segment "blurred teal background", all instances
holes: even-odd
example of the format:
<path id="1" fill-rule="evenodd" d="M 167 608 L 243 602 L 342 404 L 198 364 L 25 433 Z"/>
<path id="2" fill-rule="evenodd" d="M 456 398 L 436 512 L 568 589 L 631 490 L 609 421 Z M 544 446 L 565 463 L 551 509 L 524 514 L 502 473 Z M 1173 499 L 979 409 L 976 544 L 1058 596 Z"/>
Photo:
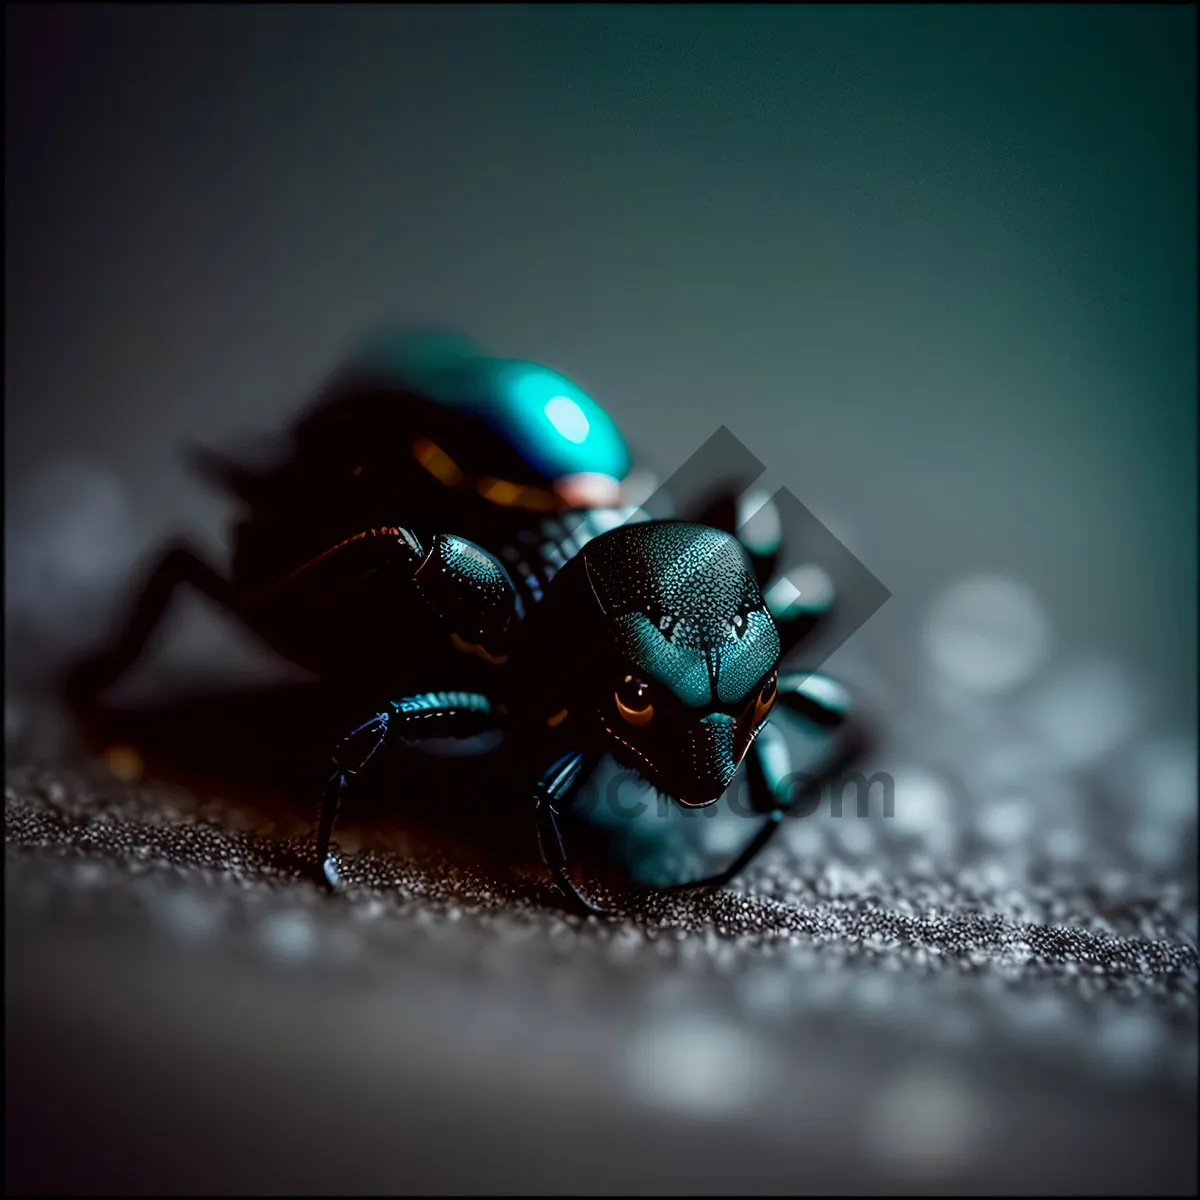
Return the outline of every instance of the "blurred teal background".
<path id="1" fill-rule="evenodd" d="M 363 329 L 388 320 L 445 320 L 502 354 L 536 358 L 566 371 L 612 409 L 635 444 L 669 471 L 724 422 L 817 514 L 837 525 L 896 598 L 875 620 L 883 638 L 950 578 L 979 569 L 1019 577 L 1036 589 L 1066 649 L 1107 651 L 1132 662 L 1168 704 L 1195 716 L 1196 280 L 1195 9 L 1191 6 L 352 6 L 8 9 L 6 483 L 9 494 L 54 458 L 92 461 L 121 479 L 147 539 L 186 524 L 219 531 L 223 505 L 182 478 L 176 450 L 184 434 L 208 438 L 284 420 Z"/>
<path id="2" fill-rule="evenodd" d="M 721 422 L 766 460 L 772 479 L 853 534 L 854 547 L 897 598 L 876 620 L 884 627 L 962 570 L 992 569 L 1030 582 L 1068 645 L 1129 656 L 1186 715 L 1195 709 L 1196 280 L 1195 13 L 1191 6 L 654 6 L 10 8 L 7 57 L 6 488 L 58 458 L 90 460 L 119 476 L 149 538 L 185 523 L 219 529 L 221 502 L 182 481 L 176 450 L 182 438 L 283 421 L 362 329 L 385 320 L 444 319 L 505 354 L 538 358 L 569 372 L 613 410 L 633 440 L 669 471 Z"/>

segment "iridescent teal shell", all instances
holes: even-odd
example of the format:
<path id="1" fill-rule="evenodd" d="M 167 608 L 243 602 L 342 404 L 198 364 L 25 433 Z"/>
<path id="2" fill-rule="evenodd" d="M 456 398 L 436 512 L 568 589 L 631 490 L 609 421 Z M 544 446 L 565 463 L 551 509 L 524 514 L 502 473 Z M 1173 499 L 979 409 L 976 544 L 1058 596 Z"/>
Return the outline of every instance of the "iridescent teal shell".
<path id="1" fill-rule="evenodd" d="M 360 362 L 373 370 L 408 381 L 434 400 L 475 415 L 519 453 L 532 468 L 551 480 L 590 472 L 622 480 L 630 468 L 630 455 L 619 429 L 604 409 L 574 382 L 543 364 L 489 357 L 467 339 L 455 334 L 426 333 L 382 338 L 368 347 Z"/>

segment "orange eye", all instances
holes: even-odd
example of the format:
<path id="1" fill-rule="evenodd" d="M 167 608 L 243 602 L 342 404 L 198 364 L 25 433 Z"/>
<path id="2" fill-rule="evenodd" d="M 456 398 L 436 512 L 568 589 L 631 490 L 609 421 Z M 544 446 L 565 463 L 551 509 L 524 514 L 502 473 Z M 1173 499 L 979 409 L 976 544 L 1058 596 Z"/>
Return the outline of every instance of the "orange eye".
<path id="1" fill-rule="evenodd" d="M 650 722 L 654 714 L 653 705 L 649 702 L 650 687 L 645 681 L 629 674 L 614 693 L 617 711 L 626 722 L 637 727 L 644 726 Z"/>

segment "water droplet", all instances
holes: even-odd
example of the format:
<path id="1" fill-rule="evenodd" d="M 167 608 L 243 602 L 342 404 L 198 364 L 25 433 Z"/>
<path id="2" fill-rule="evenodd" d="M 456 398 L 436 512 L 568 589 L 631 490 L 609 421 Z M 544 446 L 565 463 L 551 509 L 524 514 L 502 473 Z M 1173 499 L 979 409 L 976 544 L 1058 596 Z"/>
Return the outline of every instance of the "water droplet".
<path id="1" fill-rule="evenodd" d="M 1095 1036 L 1096 1044 L 1101 1054 L 1114 1066 L 1126 1072 L 1144 1070 L 1152 1064 L 1160 1043 L 1160 1029 L 1154 1019 L 1143 1013 L 1132 1012 L 1119 1014 L 1102 1022 Z"/>
<path id="2" fill-rule="evenodd" d="M 746 839 L 746 821 L 722 810 L 705 830 L 705 850 L 713 855 L 736 854 L 742 847 Z"/>
<path id="3" fill-rule="evenodd" d="M 1050 760 L 1045 750 L 1026 734 L 1019 737 L 1001 735 L 995 729 L 996 722 L 992 719 L 990 735 L 986 744 L 980 747 L 970 767 L 970 776 L 973 783 L 984 789 L 995 787 L 1001 788 L 1019 786 L 1049 768 Z"/>
<path id="4" fill-rule="evenodd" d="M 757 970 L 743 980 L 741 990 L 745 1003 L 757 1014 L 764 1017 L 778 1016 L 786 1013 L 791 1005 L 791 983 L 787 976 L 777 971 Z"/>
<path id="5" fill-rule="evenodd" d="M 1195 816 L 1197 809 L 1197 749 L 1194 737 L 1155 738 L 1134 749 L 1128 769 L 1128 785 L 1140 798 L 1148 813 L 1171 822 L 1186 821 Z"/>
<path id="6" fill-rule="evenodd" d="M 1173 828 L 1160 822 L 1138 824 L 1129 833 L 1129 845 L 1138 858 L 1152 867 L 1168 867 L 1184 854 L 1187 848 L 1186 843 Z"/>
<path id="7" fill-rule="evenodd" d="M 950 787 L 943 779 L 921 768 L 911 767 L 902 769 L 894 775 L 895 788 L 894 801 L 894 827 L 900 832 L 925 836 L 947 825 L 952 815 L 954 800 Z"/>
<path id="8" fill-rule="evenodd" d="M 978 1098 L 954 1077 L 930 1072 L 907 1075 L 885 1086 L 865 1116 L 863 1134 L 869 1150 L 891 1168 L 916 1176 L 936 1176 L 953 1171 L 969 1160 L 985 1129 L 986 1115 Z"/>
<path id="9" fill-rule="evenodd" d="M 267 916 L 260 925 L 259 934 L 267 949 L 278 956 L 289 960 L 302 960 L 312 955 L 317 945 L 317 934 L 313 920 L 308 913 L 300 911 L 285 911 Z"/>
<path id="10" fill-rule="evenodd" d="M 1004 577 L 981 575 L 961 580 L 944 591 L 933 603 L 923 631 L 923 644 L 937 670 L 958 684 L 975 692 L 990 693 L 1008 691 L 1029 678 L 1043 662 L 1050 648 L 1051 634 L 1048 620 L 1030 588 Z"/>
<path id="11" fill-rule="evenodd" d="M 60 461 L 21 481 L 6 516 L 10 535 L 6 542 L 6 607 L 37 628 L 59 634 L 73 641 L 92 637 L 108 614 L 86 611 L 123 582 L 141 546 L 134 511 L 118 479 L 87 463 Z"/>
<path id="12" fill-rule="evenodd" d="M 856 814 L 851 813 L 845 815 L 844 819 L 835 826 L 841 846 L 851 855 L 857 857 L 865 857 L 874 849 L 875 839 L 869 820 L 858 818 Z"/>
<path id="13" fill-rule="evenodd" d="M 1030 726 L 1059 763 L 1068 767 L 1080 767 L 1096 762 L 1118 748 L 1135 729 L 1140 713 L 1139 697 L 1122 670 L 1114 664 L 1103 662 L 1081 663 L 1062 673 L 1028 700 L 1024 711 Z"/>
<path id="14" fill-rule="evenodd" d="M 1076 828 L 1063 827 L 1047 831 L 1044 837 L 1045 852 L 1050 859 L 1063 864 L 1077 862 L 1084 856 L 1084 840 L 1082 835 Z"/>
<path id="15" fill-rule="evenodd" d="M 978 818 L 978 826 L 981 836 L 988 841 L 998 845 L 1010 845 L 1020 842 L 1030 831 L 1033 821 L 1033 806 L 1029 796 L 1019 792 L 1011 792 L 1000 796 L 984 804 Z"/>
<path id="16" fill-rule="evenodd" d="M 812 819 L 793 819 L 786 822 L 784 835 L 795 854 L 804 858 L 816 858 L 824 853 L 826 841 L 824 831 Z"/>
<path id="17" fill-rule="evenodd" d="M 105 872 L 101 865 L 91 862 L 83 862 L 76 865 L 73 874 L 75 884 L 85 888 L 98 887 L 104 882 Z"/>
<path id="18" fill-rule="evenodd" d="M 709 1018 L 688 1017 L 648 1026 L 631 1043 L 625 1065 L 633 1088 L 643 1101 L 699 1117 L 717 1117 L 737 1114 L 758 1096 L 767 1083 L 772 1063 L 759 1043 L 733 1027 Z"/>
<path id="19" fill-rule="evenodd" d="M 215 933 L 220 924 L 220 917 L 214 906 L 187 892 L 179 892 L 167 896 L 159 903 L 158 910 L 160 916 L 170 929 L 182 936 L 199 939 L 208 937 Z"/>

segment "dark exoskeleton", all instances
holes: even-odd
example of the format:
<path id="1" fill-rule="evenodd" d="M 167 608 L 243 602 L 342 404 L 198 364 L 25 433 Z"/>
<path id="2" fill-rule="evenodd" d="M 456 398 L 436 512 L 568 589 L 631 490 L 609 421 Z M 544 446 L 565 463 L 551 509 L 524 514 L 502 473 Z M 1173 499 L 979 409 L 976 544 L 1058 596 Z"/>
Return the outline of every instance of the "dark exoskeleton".
<path id="1" fill-rule="evenodd" d="M 820 619 L 829 603 L 771 611 L 763 594 L 777 555 L 748 549 L 730 528 L 733 496 L 709 503 L 695 520 L 652 520 L 619 504 L 628 455 L 608 416 L 565 378 L 529 363 L 498 362 L 457 343 L 429 353 L 429 339 L 406 342 L 341 374 L 293 431 L 291 453 L 284 462 L 253 470 L 205 452 L 200 464 L 241 500 L 247 511 L 236 531 L 228 578 L 183 543 L 169 548 L 150 575 L 121 638 L 72 673 L 69 688 L 77 703 L 98 694 L 137 658 L 177 585 L 186 582 L 234 613 L 278 653 L 329 681 L 344 680 L 384 699 L 334 747 L 316 835 L 316 877 L 328 887 L 339 879 L 330 841 L 340 805 L 362 771 L 388 742 L 467 737 L 500 730 L 507 774 L 522 780 L 542 857 L 573 910 L 601 913 L 572 882 L 560 818 L 603 760 L 615 762 L 685 809 L 705 809 L 723 797 L 743 762 L 757 830 L 726 868 L 686 886 L 717 886 L 735 877 L 768 843 L 786 810 L 791 767 L 784 739 L 760 737 L 775 712 L 810 729 L 841 730 L 850 724 L 847 694 L 827 676 L 779 671 L 786 654 Z"/>

